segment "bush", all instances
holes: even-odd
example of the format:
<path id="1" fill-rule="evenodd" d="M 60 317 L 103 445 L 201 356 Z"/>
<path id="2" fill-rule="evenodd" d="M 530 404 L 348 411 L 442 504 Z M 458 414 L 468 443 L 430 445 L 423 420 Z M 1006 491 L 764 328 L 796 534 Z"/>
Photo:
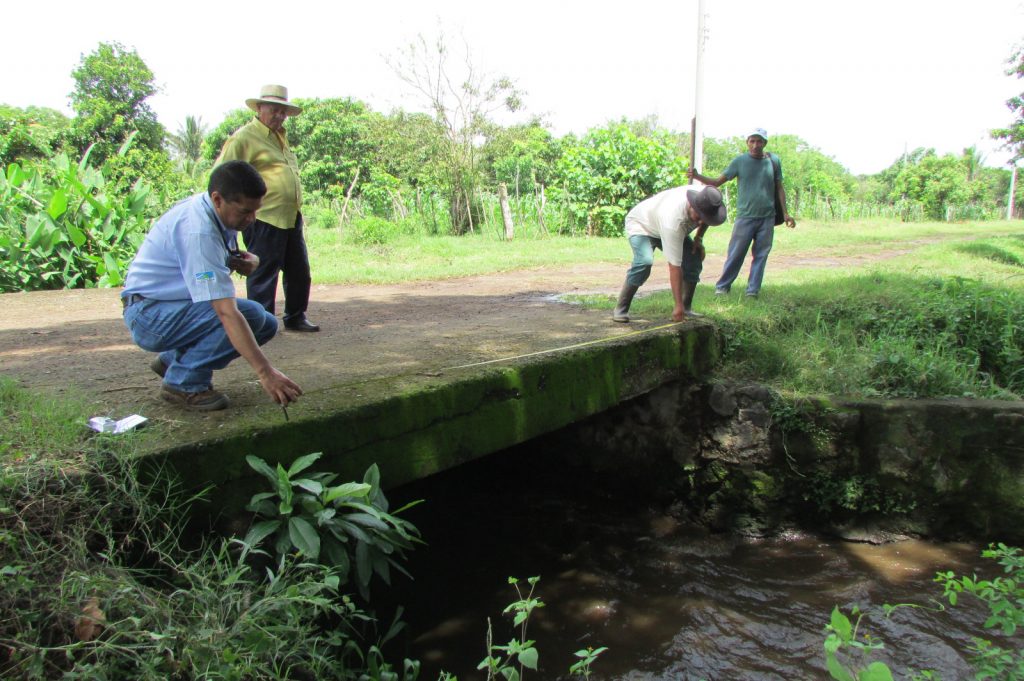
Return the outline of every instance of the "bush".
<path id="1" fill-rule="evenodd" d="M 363 246 L 382 246 L 400 236 L 402 232 L 401 228 L 397 223 L 378 217 L 368 216 L 354 218 L 345 228 L 345 237 L 347 241 Z"/>
<path id="2" fill-rule="evenodd" d="M 7 292 L 46 289 L 122 286 L 128 266 L 144 236 L 148 224 L 147 205 L 151 195 L 150 186 L 139 180 L 125 194 L 119 194 L 108 185 L 103 171 L 90 165 L 87 152 L 80 162 L 74 163 L 64 154 L 34 165 L 11 164 L 0 178 L 0 257 L 6 263 L 0 271 L 0 291 Z"/>
<path id="3" fill-rule="evenodd" d="M 186 508 L 191 502 L 169 478 L 151 471 L 140 481 L 131 436 L 96 435 L 84 427 L 81 405 L 39 399 L 0 379 L 0 677 L 7 679 L 106 679 L 111 681 L 217 679 L 398 679 L 377 648 L 402 628 L 397 619 L 378 641 L 375 619 L 360 610 L 341 590 L 342 580 L 334 568 L 288 556 L 275 570 L 264 570 L 251 558 L 257 550 L 241 541 L 204 536 L 184 547 Z M 419 664 L 405 660 L 402 679 L 415 680 Z"/>

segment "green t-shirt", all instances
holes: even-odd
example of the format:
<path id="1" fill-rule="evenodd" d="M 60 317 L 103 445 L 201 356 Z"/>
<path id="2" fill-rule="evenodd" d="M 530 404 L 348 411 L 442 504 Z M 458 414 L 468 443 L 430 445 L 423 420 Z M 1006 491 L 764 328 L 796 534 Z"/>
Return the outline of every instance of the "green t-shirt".
<path id="1" fill-rule="evenodd" d="M 739 183 L 735 207 L 735 216 L 739 218 L 758 218 L 773 217 L 775 213 L 775 179 L 771 161 L 767 154 L 762 159 L 755 159 L 747 153 L 733 159 L 723 173 L 727 180 L 738 178 Z M 775 157 L 778 167 L 779 180 L 782 180 L 781 162 Z"/>

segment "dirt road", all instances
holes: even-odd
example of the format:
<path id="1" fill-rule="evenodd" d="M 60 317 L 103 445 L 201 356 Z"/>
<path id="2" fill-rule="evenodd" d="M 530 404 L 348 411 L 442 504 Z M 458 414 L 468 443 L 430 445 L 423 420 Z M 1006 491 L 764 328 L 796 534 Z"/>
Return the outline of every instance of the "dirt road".
<path id="1" fill-rule="evenodd" d="M 449 280 L 381 286 L 313 285 L 309 315 L 324 331 L 313 334 L 282 332 L 264 348 L 274 364 L 302 385 L 307 395 L 295 408 L 314 408 L 316 391 L 330 385 L 351 385 L 352 389 L 382 373 L 431 373 L 443 368 L 568 345 L 666 323 L 668 319 L 639 320 L 631 325 L 612 324 L 606 311 L 587 311 L 558 300 L 561 294 L 600 293 L 615 295 L 626 271 L 626 263 L 583 264 L 557 270 L 544 268 Z M 79 395 L 89 402 L 94 413 L 120 418 L 132 412 L 167 420 L 189 418 L 158 400 L 159 379 L 146 368 L 151 356 L 133 345 L 122 321 L 118 289 L 96 289 L 8 294 L 2 296 L 4 314 L 0 322 L 0 372 L 27 387 L 59 395 Z M 229 394 L 234 408 L 266 404 L 266 399 L 246 362 L 239 360 L 215 376 L 217 387 Z M 768 272 L 795 266 L 837 266 L 879 259 L 875 257 L 772 259 Z M 666 269 L 659 260 L 645 292 L 668 288 Z M 707 274 L 720 272 L 721 258 L 709 257 L 704 267 Z M 203 416 L 213 426 L 229 412 Z"/>

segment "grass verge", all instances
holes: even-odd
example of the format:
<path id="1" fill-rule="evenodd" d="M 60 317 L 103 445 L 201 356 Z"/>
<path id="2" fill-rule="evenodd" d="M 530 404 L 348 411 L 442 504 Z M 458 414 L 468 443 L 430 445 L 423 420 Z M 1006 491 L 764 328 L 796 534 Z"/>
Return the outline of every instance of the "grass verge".
<path id="1" fill-rule="evenodd" d="M 949 397 L 1020 399 L 1024 396 L 1024 332 L 1020 327 L 1024 308 L 1024 237 L 1013 235 L 931 244 L 875 265 L 872 269 L 795 269 L 772 273 L 770 260 L 765 285 L 758 300 L 742 297 L 744 282 L 738 279 L 730 296 L 714 296 L 712 286 L 699 286 L 694 305 L 722 328 L 726 338 L 725 362 L 715 373 L 724 378 L 762 382 L 784 391 L 864 397 L 938 398 Z M 637 301 L 635 311 L 655 318 L 671 316 L 672 302 L 668 292 L 658 292 Z M 591 297 L 583 303 L 607 309 L 613 302 Z"/>

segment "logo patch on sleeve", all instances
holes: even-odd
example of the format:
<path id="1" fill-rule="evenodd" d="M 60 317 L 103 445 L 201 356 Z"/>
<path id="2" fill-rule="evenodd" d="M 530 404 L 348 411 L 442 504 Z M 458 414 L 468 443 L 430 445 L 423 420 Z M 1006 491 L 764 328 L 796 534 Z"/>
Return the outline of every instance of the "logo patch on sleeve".
<path id="1" fill-rule="evenodd" d="M 194 275 L 196 281 L 201 282 L 208 281 L 212 281 L 216 278 L 213 271 L 206 271 L 204 272 L 199 272 Z"/>

